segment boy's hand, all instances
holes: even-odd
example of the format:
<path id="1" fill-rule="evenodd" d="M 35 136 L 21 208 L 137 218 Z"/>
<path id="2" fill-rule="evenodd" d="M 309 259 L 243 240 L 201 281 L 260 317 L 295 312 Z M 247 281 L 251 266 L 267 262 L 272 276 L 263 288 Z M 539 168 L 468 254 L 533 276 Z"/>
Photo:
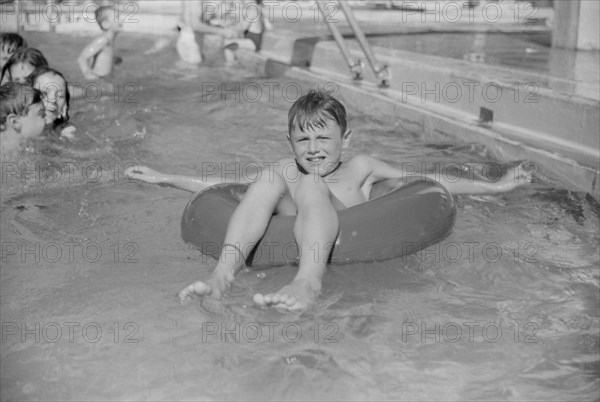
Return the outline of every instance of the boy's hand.
<path id="1" fill-rule="evenodd" d="M 137 166 L 133 167 L 128 167 L 124 172 L 125 176 L 130 178 L 151 184 L 162 184 L 165 180 L 164 175 L 148 167 L 144 166 Z"/>
<path id="2" fill-rule="evenodd" d="M 517 165 L 512 167 L 508 169 L 506 173 L 496 184 L 502 187 L 502 191 L 507 191 L 515 188 L 521 185 L 531 183 L 534 175 L 538 171 L 538 167 L 534 162 L 523 161 Z"/>

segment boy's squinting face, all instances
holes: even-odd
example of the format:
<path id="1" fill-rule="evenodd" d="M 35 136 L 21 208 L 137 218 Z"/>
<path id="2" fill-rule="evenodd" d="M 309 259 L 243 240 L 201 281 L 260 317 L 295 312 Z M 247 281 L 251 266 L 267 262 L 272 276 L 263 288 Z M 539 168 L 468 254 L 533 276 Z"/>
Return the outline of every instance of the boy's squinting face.
<path id="1" fill-rule="evenodd" d="M 324 128 L 316 128 L 313 130 L 306 130 L 303 132 L 296 128 L 294 128 L 288 137 L 298 164 L 305 170 L 309 172 L 316 172 L 319 176 L 323 177 L 334 171 L 338 166 L 341 159 L 343 149 L 345 149 L 349 142 L 350 132 L 342 133 L 340 128 L 336 122 L 328 119 L 327 124 Z"/>
<path id="2" fill-rule="evenodd" d="M 40 90 L 42 94 L 42 98 L 46 114 L 46 125 L 54 122 L 57 118 L 65 116 L 66 112 L 66 83 L 63 78 L 52 73 L 46 73 L 36 78 L 34 85 L 36 89 Z"/>
<path id="3" fill-rule="evenodd" d="M 32 65 L 26 62 L 18 62 L 9 67 L 11 80 L 18 83 L 25 84 L 27 81 L 27 77 L 36 69 Z"/>
<path id="4" fill-rule="evenodd" d="M 46 124 L 45 116 L 45 112 L 44 108 L 43 103 L 39 102 L 30 106 L 28 111 L 26 115 L 19 117 L 21 126 L 20 130 L 20 134 L 25 138 L 32 138 L 39 137 L 42 133 Z"/>

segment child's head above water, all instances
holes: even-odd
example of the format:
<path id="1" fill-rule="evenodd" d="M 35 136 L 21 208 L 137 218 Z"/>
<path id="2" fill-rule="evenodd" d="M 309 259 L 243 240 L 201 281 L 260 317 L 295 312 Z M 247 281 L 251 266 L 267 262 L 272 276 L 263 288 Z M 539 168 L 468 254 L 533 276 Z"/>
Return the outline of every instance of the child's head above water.
<path id="1" fill-rule="evenodd" d="M 46 124 L 52 124 L 57 126 L 68 121 L 69 117 L 68 113 L 69 109 L 70 95 L 68 89 L 67 82 L 64 76 L 58 71 L 48 67 L 42 67 L 35 70 L 29 77 L 29 85 L 37 89 L 41 92 L 43 102 L 45 107 L 46 117 Z"/>
<path id="2" fill-rule="evenodd" d="M 12 55 L 19 49 L 27 47 L 27 42 L 19 35 L 15 33 L 2 33 L 0 36 L 0 70 L 2 69 Z"/>
<path id="3" fill-rule="evenodd" d="M 48 66 L 48 63 L 41 51 L 33 48 L 24 48 L 16 51 L 10 58 L 2 70 L 2 82 L 6 77 L 9 81 L 21 83 L 26 83 L 29 76 L 32 72 L 38 68 Z"/>
<path id="4" fill-rule="evenodd" d="M 311 91 L 306 95 L 300 97 L 292 106 L 288 115 L 288 127 L 289 131 L 288 138 L 292 147 L 298 169 L 302 172 L 315 172 L 323 178 L 336 170 L 341 164 L 342 151 L 348 146 L 351 133 L 347 128 L 346 111 L 343 105 L 334 97 L 324 91 Z"/>
<path id="5" fill-rule="evenodd" d="M 346 132 L 347 126 L 345 107 L 336 98 L 324 91 L 311 90 L 308 94 L 301 96 L 291 107 L 288 114 L 288 133 L 291 134 L 293 130 L 299 130 L 303 132 L 326 127 L 329 121 L 335 122 L 341 130 L 342 135 Z"/>
<path id="6" fill-rule="evenodd" d="M 98 8 L 95 12 L 95 16 L 96 20 L 100 27 L 103 31 L 107 31 L 111 30 L 116 31 L 120 31 L 122 28 L 122 24 L 119 19 L 119 14 L 114 8 L 110 6 L 103 6 Z"/>
<path id="7" fill-rule="evenodd" d="M 41 135 L 45 126 L 45 112 L 40 91 L 27 85 L 12 82 L 4 84 L 0 88 L 0 132 L 12 135 L 16 134 L 19 135 L 21 140 L 38 137 Z"/>

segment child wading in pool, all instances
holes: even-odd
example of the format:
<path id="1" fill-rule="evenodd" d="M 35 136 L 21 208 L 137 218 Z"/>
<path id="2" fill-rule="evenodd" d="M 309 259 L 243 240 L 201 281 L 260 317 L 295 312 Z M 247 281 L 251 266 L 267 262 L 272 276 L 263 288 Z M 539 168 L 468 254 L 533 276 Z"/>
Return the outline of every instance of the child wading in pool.
<path id="1" fill-rule="evenodd" d="M 78 63 L 85 78 L 89 80 L 97 79 L 111 74 L 115 62 L 114 51 L 114 45 L 117 34 L 122 30 L 122 23 L 119 19 L 119 14 L 113 8 L 104 6 L 97 9 L 95 13 L 96 20 L 101 28 L 104 32 L 85 47 L 78 58 Z"/>
<path id="2" fill-rule="evenodd" d="M 40 92 L 30 86 L 14 82 L 4 84 L 0 88 L 0 144 L 2 160 L 4 162 L 17 155 L 24 147 L 27 140 L 40 137 L 45 127 L 45 111 Z"/>
<path id="3" fill-rule="evenodd" d="M 263 235 L 274 212 L 296 216 L 294 234 L 301 256 L 297 274 L 291 283 L 274 293 L 254 295 L 254 302 L 258 305 L 293 311 L 302 311 L 315 302 L 321 290 L 322 282 L 332 245 L 338 234 L 339 224 L 336 210 L 348 208 L 366 201 L 374 183 L 390 178 L 402 178 L 406 174 L 402 171 L 367 155 L 359 155 L 341 163 L 342 151 L 349 143 L 351 131 L 347 129 L 345 108 L 337 99 L 323 92 L 313 91 L 297 100 L 290 109 L 288 117 L 288 139 L 295 157 L 282 159 L 274 165 L 274 171 L 264 172 L 256 182 L 252 183 L 230 220 L 219 260 L 210 278 L 190 284 L 177 294 L 182 302 L 193 296 L 211 296 L 219 298 L 230 285 L 251 251 L 246 245 L 258 242 Z M 513 169 L 495 183 L 466 179 L 452 182 L 440 177 L 434 177 L 451 192 L 474 194 L 508 191 L 527 181 L 526 171 L 520 174 Z M 190 191 L 197 191 L 216 183 L 191 177 L 161 174 L 145 167 L 125 172 L 132 177 L 149 183 L 169 185 Z"/>
<path id="4" fill-rule="evenodd" d="M 244 5 L 245 14 L 240 22 L 232 27 L 228 27 L 227 30 L 234 39 L 225 39 L 224 46 L 224 54 L 227 66 L 235 63 L 236 59 L 236 55 L 235 51 L 239 48 L 257 51 L 261 51 L 262 39 L 264 32 L 272 28 L 267 16 L 263 15 L 266 11 L 262 10 L 263 0 L 245 0 Z"/>

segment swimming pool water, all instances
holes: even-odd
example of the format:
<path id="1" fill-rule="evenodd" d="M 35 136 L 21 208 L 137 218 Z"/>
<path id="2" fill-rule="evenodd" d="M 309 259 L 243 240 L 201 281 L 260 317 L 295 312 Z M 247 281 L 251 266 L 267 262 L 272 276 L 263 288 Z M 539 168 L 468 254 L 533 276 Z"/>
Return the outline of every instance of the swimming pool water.
<path id="1" fill-rule="evenodd" d="M 292 278 L 296 269 L 291 266 L 241 274 L 225 299 L 179 305 L 174 295 L 181 287 L 208 274 L 215 263 L 181 241 L 178 222 L 190 193 L 124 181 L 122 169 L 132 163 L 145 164 L 162 171 L 198 175 L 215 166 L 233 171 L 251 162 L 274 160 L 290 152 L 285 139 L 288 107 L 295 98 L 291 88 L 314 88 L 313 82 L 276 81 L 243 68 L 217 69 L 219 59 L 195 69 L 177 64 L 174 48 L 150 57 L 139 53 L 152 45 L 149 39 L 125 35 L 118 39 L 118 52 L 125 60 L 116 73 L 119 88 L 134 82 L 136 102 L 124 102 L 112 92 L 97 101 L 76 101 L 72 110 L 79 134 L 73 143 L 34 144 L 37 151 L 14 163 L 73 166 L 72 176 L 65 170 L 59 179 L 6 177 L 2 184 L 1 229 L 4 259 L 0 273 L 0 301 L 2 312 L 1 399 L 120 400 L 369 400 L 596 400 L 599 389 L 599 228 L 597 204 L 583 194 L 562 190 L 556 183 L 540 182 L 497 196 L 457 196 L 457 222 L 451 237 L 420 253 L 388 262 L 329 267 L 318 306 L 299 317 L 253 307 L 252 294 L 277 289 Z M 477 144 L 456 145 L 432 140 L 377 121 L 357 110 L 349 110 L 354 137 L 347 156 L 364 151 L 398 165 L 417 166 L 450 174 L 456 166 L 482 162 L 507 163 L 493 159 L 493 152 Z M 89 38 L 31 35 L 26 40 L 52 50 L 50 62 L 76 78 L 76 67 L 68 63 Z M 275 90 L 273 100 L 264 94 L 253 102 L 252 90 L 277 86 L 290 92 Z M 209 60 L 218 56 L 209 48 Z"/>

